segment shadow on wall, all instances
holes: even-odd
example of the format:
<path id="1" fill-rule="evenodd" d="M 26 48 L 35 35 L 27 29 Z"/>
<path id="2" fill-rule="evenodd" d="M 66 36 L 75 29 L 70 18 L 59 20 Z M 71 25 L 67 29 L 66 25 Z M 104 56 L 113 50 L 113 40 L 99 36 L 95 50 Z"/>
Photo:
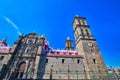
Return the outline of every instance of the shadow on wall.
<path id="1" fill-rule="evenodd" d="M 45 69 L 47 58 L 46 59 L 46 54 L 41 54 L 40 59 L 39 68 L 38 72 L 37 79 L 43 79 L 44 73 L 45 75 Z"/>

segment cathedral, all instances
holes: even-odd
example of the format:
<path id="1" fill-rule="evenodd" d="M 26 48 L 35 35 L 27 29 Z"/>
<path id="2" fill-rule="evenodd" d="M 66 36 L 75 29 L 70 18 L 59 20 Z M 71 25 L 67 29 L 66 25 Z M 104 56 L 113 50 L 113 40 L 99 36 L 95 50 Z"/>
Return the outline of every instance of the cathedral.
<path id="1" fill-rule="evenodd" d="M 44 80 L 42 79 L 55 80 L 59 80 L 63 79 L 68 80 L 91 80 L 95 79 L 100 80 L 108 80 L 106 79 L 107 73 L 107 69 L 103 59 L 99 48 L 95 38 L 94 37 L 90 30 L 90 26 L 87 24 L 86 19 L 87 18 L 83 17 L 75 16 L 75 17 L 72 24 L 73 24 L 73 28 L 76 45 L 76 49 L 74 49 L 72 40 L 68 37 L 65 42 L 65 49 L 63 50 L 51 49 L 47 40 L 44 36 L 45 35 L 41 35 L 41 36 L 35 33 L 30 33 L 26 35 L 20 35 L 18 39 L 15 41 L 13 46 L 11 47 L 5 45 L 6 42 L 6 39 L 0 42 L 0 44 L 5 44 L 4 45 L 0 45 L 0 47 L 7 47 L 9 50 L 6 52 L 1 52 L 3 48 L 0 48 L 0 56 L 1 62 L 2 60 L 0 71 L 1 69 L 0 78 L 3 79 L 39 79 Z"/>

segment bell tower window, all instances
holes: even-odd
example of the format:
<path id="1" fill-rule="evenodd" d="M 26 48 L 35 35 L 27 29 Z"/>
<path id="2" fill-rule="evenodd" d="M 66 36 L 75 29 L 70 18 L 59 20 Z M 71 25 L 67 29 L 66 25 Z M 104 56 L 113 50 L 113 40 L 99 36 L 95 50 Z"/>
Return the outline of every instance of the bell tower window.
<path id="1" fill-rule="evenodd" d="M 83 20 L 82 19 L 83 25 L 85 25 L 85 21 Z"/>
<path id="2" fill-rule="evenodd" d="M 89 35 L 89 32 L 86 28 L 86 34 Z"/>
<path id="3" fill-rule="evenodd" d="M 84 35 L 83 29 L 81 29 L 81 34 Z"/>
<path id="4" fill-rule="evenodd" d="M 75 20 L 76 25 L 79 24 L 78 20 Z"/>
<path id="5" fill-rule="evenodd" d="M 83 20 L 84 25 L 87 25 L 86 20 Z"/>
<path id="6" fill-rule="evenodd" d="M 84 24 L 82 20 L 80 20 L 80 24 L 83 25 Z"/>

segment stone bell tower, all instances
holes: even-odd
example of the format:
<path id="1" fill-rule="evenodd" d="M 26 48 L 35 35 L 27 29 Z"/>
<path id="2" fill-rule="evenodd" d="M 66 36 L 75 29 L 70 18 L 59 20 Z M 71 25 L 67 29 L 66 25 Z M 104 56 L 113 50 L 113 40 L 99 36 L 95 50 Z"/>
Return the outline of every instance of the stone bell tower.
<path id="1" fill-rule="evenodd" d="M 104 72 L 106 71 L 106 65 L 105 65 L 102 57 L 100 51 L 96 42 L 96 38 L 95 40 L 90 30 L 90 28 L 88 24 L 87 26 L 86 19 L 87 18 L 83 17 L 75 16 L 73 23 L 74 34 L 76 42 L 76 50 L 85 57 L 85 66 L 87 71 L 97 71 L 95 72 L 99 71 Z"/>

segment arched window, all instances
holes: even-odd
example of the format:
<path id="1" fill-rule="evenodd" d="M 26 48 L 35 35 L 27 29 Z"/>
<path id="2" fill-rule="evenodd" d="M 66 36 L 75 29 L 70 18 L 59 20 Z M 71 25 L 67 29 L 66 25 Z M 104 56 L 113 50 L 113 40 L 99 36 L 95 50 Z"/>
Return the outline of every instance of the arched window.
<path id="1" fill-rule="evenodd" d="M 85 20 L 82 20 L 83 24 L 84 26 L 85 24 Z"/>
<path id="2" fill-rule="evenodd" d="M 80 18 L 80 25 L 83 25 L 84 24 L 82 20 Z"/>
<path id="3" fill-rule="evenodd" d="M 75 18 L 75 23 L 76 25 L 79 24 L 78 20 L 76 19 Z"/>
<path id="4" fill-rule="evenodd" d="M 81 34 L 84 35 L 84 32 L 82 28 L 81 30 Z"/>
<path id="5" fill-rule="evenodd" d="M 80 62 L 79 58 L 77 61 L 78 65 Z"/>
<path id="6" fill-rule="evenodd" d="M 90 35 L 88 29 L 86 29 L 86 34 L 89 35 Z"/>
<path id="7" fill-rule="evenodd" d="M 96 64 L 96 60 L 94 59 L 93 58 L 93 63 Z"/>
<path id="8" fill-rule="evenodd" d="M 25 49 L 25 53 L 29 53 L 30 51 L 30 47 L 28 47 Z"/>
<path id="9" fill-rule="evenodd" d="M 64 63 L 65 59 L 62 59 L 62 63 Z"/>

